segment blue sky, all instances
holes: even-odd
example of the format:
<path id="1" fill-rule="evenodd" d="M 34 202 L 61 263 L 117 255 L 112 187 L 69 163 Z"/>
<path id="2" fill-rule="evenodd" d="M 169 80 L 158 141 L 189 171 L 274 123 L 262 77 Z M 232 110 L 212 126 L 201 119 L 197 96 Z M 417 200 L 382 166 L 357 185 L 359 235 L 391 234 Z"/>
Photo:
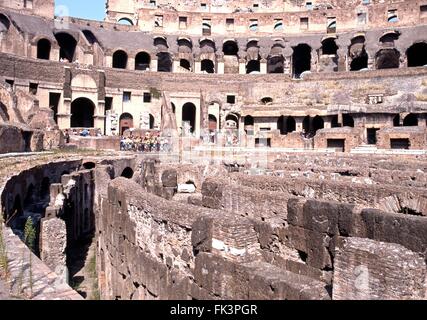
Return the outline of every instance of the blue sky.
<path id="1" fill-rule="evenodd" d="M 57 8 L 56 13 L 58 15 L 67 15 L 75 17 L 96 20 L 103 20 L 105 16 L 105 6 L 106 0 L 55 0 L 56 8 Z M 67 7 L 70 14 L 61 14 L 63 6 Z"/>

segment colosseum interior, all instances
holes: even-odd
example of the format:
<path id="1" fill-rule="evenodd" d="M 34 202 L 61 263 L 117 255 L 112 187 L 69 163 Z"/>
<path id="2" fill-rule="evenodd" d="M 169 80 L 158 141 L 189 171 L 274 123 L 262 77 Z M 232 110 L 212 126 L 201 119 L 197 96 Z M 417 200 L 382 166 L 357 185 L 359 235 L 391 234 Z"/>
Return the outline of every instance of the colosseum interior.
<path id="1" fill-rule="evenodd" d="M 77 300 L 427 300 L 427 0 L 200 0 L 106 0 L 105 21 L 93 21 L 57 13 L 54 0 L 0 0 L 0 299 Z"/>

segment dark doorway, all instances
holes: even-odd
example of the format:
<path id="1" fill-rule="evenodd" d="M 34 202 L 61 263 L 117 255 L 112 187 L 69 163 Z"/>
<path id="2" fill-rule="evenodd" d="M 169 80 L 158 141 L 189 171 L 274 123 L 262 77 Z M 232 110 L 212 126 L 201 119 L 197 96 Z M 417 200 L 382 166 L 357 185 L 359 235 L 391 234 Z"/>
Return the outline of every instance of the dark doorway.
<path id="1" fill-rule="evenodd" d="M 343 126 L 346 127 L 353 127 L 355 126 L 353 117 L 351 115 L 347 114 L 343 114 L 342 116 L 343 120 Z"/>
<path id="2" fill-rule="evenodd" d="M 370 145 L 375 145 L 377 142 L 377 131 L 381 130 L 380 129 L 374 128 L 367 128 L 367 143 Z"/>
<path id="3" fill-rule="evenodd" d="M 77 42 L 75 38 L 70 35 L 71 34 L 61 32 L 56 34 L 55 37 L 60 47 L 60 59 L 65 59 L 69 61 L 69 62 L 73 62 L 75 58 L 75 53 L 77 45 Z"/>
<path id="4" fill-rule="evenodd" d="M 376 68 L 379 69 L 384 69 L 399 68 L 400 61 L 399 63 L 400 53 L 395 49 L 382 49 L 377 53 L 376 58 Z"/>
<path id="5" fill-rule="evenodd" d="M 23 133 L 23 137 L 25 145 L 24 150 L 26 152 L 31 152 L 31 141 L 32 135 L 33 133 L 28 131 L 24 131 Z"/>
<path id="6" fill-rule="evenodd" d="M 40 39 L 37 44 L 37 57 L 38 59 L 49 60 L 50 58 L 51 47 L 51 43 L 49 40 L 45 39 Z"/>
<path id="7" fill-rule="evenodd" d="M 59 93 L 49 93 L 49 106 L 52 111 L 53 109 L 53 116 L 55 123 L 57 123 L 58 113 L 58 108 L 61 96 L 61 94 Z"/>
<path id="8" fill-rule="evenodd" d="M 400 125 L 400 115 L 396 115 L 393 119 L 393 126 L 395 127 L 399 127 Z"/>
<path id="9" fill-rule="evenodd" d="M 336 151 L 343 152 L 345 151 L 345 139 L 327 139 L 327 148 L 335 149 Z"/>
<path id="10" fill-rule="evenodd" d="M 124 178 L 131 179 L 133 177 L 134 173 L 133 169 L 129 168 L 131 167 L 126 167 L 123 171 L 121 175 L 121 177 L 126 177 Z"/>
<path id="11" fill-rule="evenodd" d="M 94 113 L 95 107 L 94 103 L 90 100 L 86 98 L 79 98 L 75 99 L 71 105 L 71 127 L 84 128 L 94 128 Z"/>
<path id="12" fill-rule="evenodd" d="M 280 116 L 278 120 L 277 125 L 281 135 L 285 135 L 289 133 L 294 132 L 296 129 L 296 123 L 295 119 L 291 116 L 286 117 L 284 116 Z"/>
<path id="13" fill-rule="evenodd" d="M 181 59 L 180 62 L 180 67 L 181 67 L 189 71 L 191 70 L 191 65 L 189 61 L 185 59 Z"/>
<path id="14" fill-rule="evenodd" d="M 141 52 L 137 54 L 135 58 L 135 70 L 144 70 L 142 71 L 148 70 L 150 69 L 150 65 L 151 59 L 149 54 L 145 52 Z"/>
<path id="15" fill-rule="evenodd" d="M 408 139 L 390 139 L 390 143 L 391 149 L 410 149 L 410 140 Z"/>
<path id="16" fill-rule="evenodd" d="M 172 70 L 172 61 L 169 53 L 167 52 L 161 52 L 157 54 L 158 60 L 158 72 L 171 72 Z"/>
<path id="17" fill-rule="evenodd" d="M 121 136 L 127 130 L 131 128 L 133 128 L 133 117 L 131 114 L 127 113 L 123 113 L 120 117 L 120 130 Z"/>
<path id="18" fill-rule="evenodd" d="M 294 78 L 300 78 L 302 73 L 306 71 L 310 71 L 311 69 L 311 47 L 306 44 L 299 44 L 299 45 L 293 48 L 292 64 L 293 68 L 293 74 Z"/>
<path id="19" fill-rule="evenodd" d="M 322 43 L 322 54 L 325 55 L 337 55 L 338 46 L 336 44 L 335 39 L 331 38 L 327 38 L 329 39 L 325 39 Z"/>
<path id="20" fill-rule="evenodd" d="M 209 73 L 213 73 L 215 72 L 215 68 L 214 64 L 212 60 L 205 59 L 201 61 L 201 71 L 204 72 Z"/>
<path id="21" fill-rule="evenodd" d="M 127 69 L 128 57 L 127 53 L 122 50 L 117 50 L 113 55 L 113 62 L 112 66 L 113 68 L 122 69 Z"/>
<path id="22" fill-rule="evenodd" d="M 408 67 L 416 67 L 423 66 L 427 65 L 427 43 L 421 42 L 423 43 L 417 43 L 411 46 L 407 51 Z"/>
<path id="23" fill-rule="evenodd" d="M 155 119 L 153 115 L 151 114 L 149 114 L 149 126 L 150 130 L 153 130 L 155 125 Z"/>
<path id="24" fill-rule="evenodd" d="M 260 60 L 250 60 L 247 64 L 246 69 L 246 73 L 249 74 L 253 73 L 254 72 L 260 72 Z"/>
<path id="25" fill-rule="evenodd" d="M 403 121 L 403 126 L 418 126 L 418 116 L 415 114 L 410 114 L 406 116 Z"/>
<path id="26" fill-rule="evenodd" d="M 188 122 L 190 125 L 190 132 L 193 133 L 195 132 L 196 109 L 196 106 L 192 103 L 188 103 L 184 104 L 182 112 L 182 122 Z"/>

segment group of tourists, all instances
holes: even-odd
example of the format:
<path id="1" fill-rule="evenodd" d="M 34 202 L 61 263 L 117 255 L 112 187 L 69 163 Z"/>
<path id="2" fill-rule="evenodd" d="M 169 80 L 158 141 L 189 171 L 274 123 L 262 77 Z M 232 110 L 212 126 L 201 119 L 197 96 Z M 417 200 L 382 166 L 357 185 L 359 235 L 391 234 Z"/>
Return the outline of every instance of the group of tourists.
<path id="1" fill-rule="evenodd" d="M 171 146 L 167 138 L 158 136 L 151 133 L 146 133 L 144 137 L 136 136 L 131 135 L 127 137 L 122 137 L 120 143 L 120 149 L 123 151 L 146 152 L 167 152 L 171 151 Z"/>

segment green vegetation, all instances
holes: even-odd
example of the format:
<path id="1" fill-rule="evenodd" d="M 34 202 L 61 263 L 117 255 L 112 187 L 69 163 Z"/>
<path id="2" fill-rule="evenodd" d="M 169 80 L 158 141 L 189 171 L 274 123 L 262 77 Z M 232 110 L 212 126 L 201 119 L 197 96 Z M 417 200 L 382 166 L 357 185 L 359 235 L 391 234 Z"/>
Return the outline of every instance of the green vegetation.
<path id="1" fill-rule="evenodd" d="M 8 275 L 8 267 L 7 250 L 5 242 L 3 236 L 3 217 L 4 216 L 0 215 L 0 276 L 2 276 L 6 278 Z"/>
<path id="2" fill-rule="evenodd" d="M 96 254 L 94 253 L 92 257 L 91 257 L 87 266 L 87 272 L 91 278 L 93 282 L 92 285 L 92 292 L 90 298 L 90 300 L 100 300 L 100 294 L 98 286 L 98 277 L 96 267 Z"/>

